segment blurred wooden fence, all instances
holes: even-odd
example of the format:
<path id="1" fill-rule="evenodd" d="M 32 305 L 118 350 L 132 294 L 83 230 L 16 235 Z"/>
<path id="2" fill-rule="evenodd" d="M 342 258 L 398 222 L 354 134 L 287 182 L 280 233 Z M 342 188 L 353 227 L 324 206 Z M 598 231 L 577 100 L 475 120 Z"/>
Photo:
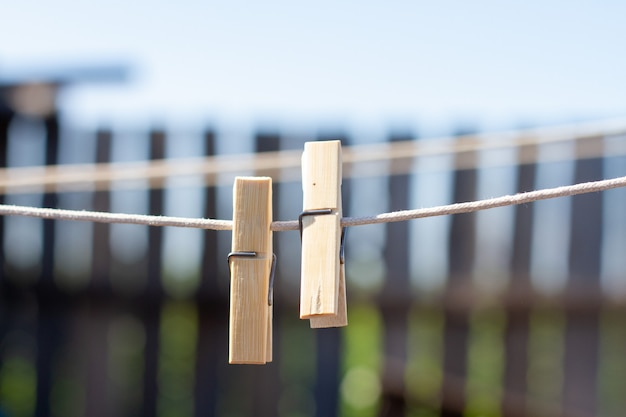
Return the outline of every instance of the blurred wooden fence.
<path id="1" fill-rule="evenodd" d="M 626 189 L 478 213 L 350 229 L 346 243 L 350 324 L 346 329 L 312 330 L 298 318 L 299 246 L 297 233 L 276 233 L 277 272 L 275 293 L 274 362 L 266 366 L 227 366 L 228 276 L 226 260 L 231 234 L 224 232 L 2 218 L 0 222 L 0 405 L 8 416 L 358 416 L 608 416 L 622 416 L 626 403 L 622 385 L 626 377 L 626 323 L 623 300 L 626 276 Z M 622 155 L 569 160 L 583 141 L 524 149 L 532 155 L 559 153 L 561 161 L 517 164 L 518 150 L 473 152 L 415 160 L 408 175 L 343 180 L 344 214 L 350 216 L 476 199 L 626 174 L 626 160 Z M 0 166 L 144 160 L 248 150 L 301 149 L 305 138 L 263 133 L 246 143 L 211 131 L 174 135 L 158 129 L 145 134 L 115 133 L 104 129 L 93 134 L 60 130 L 56 117 L 40 121 L 4 117 L 0 121 Z M 166 181 L 163 188 L 126 190 L 113 185 L 107 191 L 39 193 L 1 196 L 2 203 L 81 209 L 220 218 L 231 218 L 230 187 L 204 187 L 202 178 Z M 302 209 L 299 183 L 275 183 L 275 220 L 295 219 Z M 625 136 L 599 137 L 585 141 L 609 149 L 626 141 Z M 456 158 L 474 161 L 473 168 L 454 169 Z M 390 141 L 411 139 L 412 134 L 390 135 Z M 350 143 L 348 135 L 320 135 Z"/>

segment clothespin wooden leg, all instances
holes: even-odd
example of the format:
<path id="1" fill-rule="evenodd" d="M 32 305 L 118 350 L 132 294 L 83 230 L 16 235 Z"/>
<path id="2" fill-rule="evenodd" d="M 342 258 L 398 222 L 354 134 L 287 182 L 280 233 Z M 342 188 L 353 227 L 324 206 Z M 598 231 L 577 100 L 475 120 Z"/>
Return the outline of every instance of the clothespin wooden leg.
<path id="1" fill-rule="evenodd" d="M 345 271 L 340 260 L 340 253 L 342 242 L 341 220 L 342 216 L 341 195 L 341 141 L 306 142 L 302 161 L 303 193 L 303 212 L 300 217 L 302 246 L 301 287 L 300 319 L 311 319 L 311 327 L 316 328 L 346 326 L 347 322 L 345 290 Z"/>
<path id="2" fill-rule="evenodd" d="M 340 327 L 347 326 L 348 322 L 347 317 L 346 284 L 345 277 L 345 263 L 341 261 L 340 268 L 338 295 L 337 314 L 329 316 L 313 316 L 310 320 L 310 328 L 319 328 Z"/>
<path id="3" fill-rule="evenodd" d="M 231 276 L 229 338 L 229 364 L 264 364 L 272 360 L 272 329 L 271 325 L 272 315 L 270 278 L 274 263 L 272 237 L 270 229 L 272 218 L 272 180 L 267 177 L 236 177 L 233 194 L 233 218 L 232 251 L 229 255 L 229 264 Z"/>

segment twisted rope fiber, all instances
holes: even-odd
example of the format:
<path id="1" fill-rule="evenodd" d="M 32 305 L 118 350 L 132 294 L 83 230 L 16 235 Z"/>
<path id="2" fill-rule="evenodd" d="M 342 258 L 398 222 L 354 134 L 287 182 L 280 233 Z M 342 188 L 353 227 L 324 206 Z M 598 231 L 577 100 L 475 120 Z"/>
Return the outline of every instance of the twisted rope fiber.
<path id="1" fill-rule="evenodd" d="M 612 179 L 581 183 L 573 185 L 533 191 L 476 201 L 453 204 L 429 208 L 406 210 L 380 214 L 375 216 L 355 218 L 345 218 L 341 221 L 343 226 L 357 226 L 361 225 L 403 221 L 414 219 L 446 215 L 466 213 L 495 208 L 528 203 L 548 199 L 602 191 L 626 186 L 626 176 Z"/>
<path id="2" fill-rule="evenodd" d="M 589 182 L 504 196 L 490 199 L 420 209 L 406 210 L 380 214 L 373 216 L 363 217 L 343 218 L 341 224 L 346 227 L 404 221 L 421 218 L 466 213 L 500 207 L 522 204 L 548 199 L 602 191 L 626 186 L 626 176 L 612 179 Z M 165 226 L 220 230 L 232 230 L 233 222 L 229 220 L 205 219 L 129 214 L 42 208 L 8 205 L 0 205 L 0 215 L 15 215 L 48 219 L 85 221 L 105 223 L 133 224 L 153 226 Z M 290 221 L 274 221 L 271 226 L 271 231 L 283 231 L 298 230 L 298 220 Z"/>
<path id="3" fill-rule="evenodd" d="M 0 205 L 0 215 L 12 215 L 34 217 L 46 219 L 83 221 L 103 223 L 132 224 L 152 226 L 166 226 L 220 230 L 232 230 L 232 221 L 226 220 L 174 217 L 101 212 L 66 210 L 62 209 L 42 208 L 8 205 Z"/>

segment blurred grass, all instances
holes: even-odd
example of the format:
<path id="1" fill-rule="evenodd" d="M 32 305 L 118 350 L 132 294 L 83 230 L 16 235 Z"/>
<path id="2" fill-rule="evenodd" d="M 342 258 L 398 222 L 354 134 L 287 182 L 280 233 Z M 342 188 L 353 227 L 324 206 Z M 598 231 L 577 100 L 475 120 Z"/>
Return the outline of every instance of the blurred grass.
<path id="1" fill-rule="evenodd" d="M 377 415 L 380 401 L 380 382 L 379 377 L 382 360 L 382 328 L 380 314 L 374 306 L 369 304 L 362 304 L 349 308 L 348 315 L 349 325 L 343 329 L 343 336 L 344 348 L 342 356 L 342 378 L 340 388 L 340 417 L 367 417 Z"/>
<path id="2" fill-rule="evenodd" d="M 624 326 L 624 312 L 607 310 L 602 314 L 600 326 L 601 326 L 599 362 L 598 390 L 599 404 L 599 414 L 606 417 L 620 417 L 624 415 L 626 408 L 626 395 L 624 395 L 624 381 L 626 381 L 626 326 Z"/>
<path id="3" fill-rule="evenodd" d="M 53 379 L 50 397 L 50 410 L 53 417 L 79 417 L 85 415 L 85 407 L 86 387 L 81 377 L 84 372 L 81 372 L 83 361 L 79 361 L 75 355 L 70 355 L 66 349 L 63 354 L 58 355 L 55 365 L 54 363 Z"/>
<path id="4" fill-rule="evenodd" d="M 146 339 L 144 327 L 139 319 L 129 314 L 124 314 L 115 317 L 112 321 L 109 330 L 108 341 L 109 345 L 108 376 L 111 382 L 113 395 L 119 400 L 121 410 L 128 410 L 129 414 L 136 414 L 140 413 L 143 388 L 144 356 Z"/>
<path id="5" fill-rule="evenodd" d="M 19 355 L 14 355 L 3 358 L 2 368 L 0 370 L 0 402 L 3 409 L 10 417 L 29 417 L 34 414 L 35 402 L 36 373 L 34 363 L 26 357 Z"/>
<path id="6" fill-rule="evenodd" d="M 409 320 L 408 361 L 407 365 L 406 380 L 407 393 L 411 400 L 408 411 L 409 417 L 434 417 L 438 416 L 439 393 L 442 381 L 443 329 L 443 316 L 442 311 L 414 309 L 411 313 Z"/>
<path id="7" fill-rule="evenodd" d="M 529 397 L 533 399 L 534 406 L 543 408 L 556 406 L 560 404 L 563 382 L 564 335 L 565 327 L 565 316 L 562 311 L 537 309 L 531 313 L 528 353 L 528 371 L 527 384 Z M 531 413 L 536 410 L 532 406 L 527 410 Z"/>
<path id="8" fill-rule="evenodd" d="M 342 329 L 343 345 L 341 368 L 339 415 L 343 417 L 367 417 L 377 415 L 380 407 L 383 334 L 381 317 L 375 303 L 353 305 L 349 310 L 349 326 Z M 195 304 L 179 301 L 169 301 L 163 305 L 160 336 L 158 416 L 193 416 L 193 389 L 196 358 L 196 346 L 198 318 Z M 476 311 L 471 315 L 467 354 L 466 417 L 500 417 L 504 362 L 504 334 L 507 313 L 498 309 Z M 442 310 L 415 308 L 410 312 L 408 334 L 408 359 L 405 377 L 408 400 L 407 417 L 437 417 L 442 375 L 444 321 Z M 530 313 L 527 381 L 530 413 L 559 409 L 562 395 L 565 316 L 564 311 L 537 308 Z M 306 323 L 298 319 L 296 311 L 281 315 L 276 343 L 280 343 L 280 400 L 278 407 L 280 417 L 311 417 L 315 415 L 314 387 L 316 366 L 315 335 Z M 140 410 L 145 337 L 142 323 L 130 315 L 120 315 L 111 320 L 108 338 L 108 375 L 117 409 L 132 415 Z M 601 316 L 598 385 L 598 415 L 605 417 L 621 417 L 626 406 L 623 383 L 626 378 L 626 328 L 623 324 L 623 311 L 607 309 Z M 29 349 L 6 349 L 0 369 L 0 411 L 12 417 L 31 417 L 35 411 L 36 372 L 33 357 Z M 71 346 L 64 346 L 55 360 L 51 402 L 52 415 L 68 417 L 81 415 L 84 408 L 84 372 L 78 372 L 81 361 L 71 354 Z M 220 415 L 247 415 L 250 402 L 237 396 L 249 387 L 246 367 L 228 367 L 231 382 L 222 388 Z"/>
<path id="9" fill-rule="evenodd" d="M 187 303 L 171 301 L 165 304 L 162 311 L 161 324 L 158 383 L 159 387 L 158 402 L 158 417 L 173 417 L 192 416 L 194 408 L 193 401 L 197 329 L 197 312 L 194 305 Z"/>
<path id="10" fill-rule="evenodd" d="M 498 309 L 490 309 L 477 311 L 471 314 L 468 347 L 468 362 L 466 393 L 467 391 L 467 401 L 465 413 L 465 417 L 497 417 L 501 415 L 500 409 L 502 390 L 502 380 L 504 365 L 504 345 L 503 341 L 505 320 L 505 315 L 503 311 Z"/>

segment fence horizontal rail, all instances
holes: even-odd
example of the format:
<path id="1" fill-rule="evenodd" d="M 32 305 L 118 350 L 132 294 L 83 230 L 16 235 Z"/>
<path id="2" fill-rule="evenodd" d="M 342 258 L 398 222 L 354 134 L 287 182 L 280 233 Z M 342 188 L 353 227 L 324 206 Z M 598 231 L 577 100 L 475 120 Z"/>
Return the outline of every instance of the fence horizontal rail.
<path id="1" fill-rule="evenodd" d="M 116 189 L 159 188 L 166 186 L 166 180 L 172 178 L 202 176 L 204 186 L 231 184 L 234 175 L 254 172 L 258 175 L 272 176 L 275 182 L 300 181 L 301 150 L 254 153 L 132 162 L 125 162 L 8 168 L 0 169 L 0 193 L 9 194 L 41 192 L 87 191 Z M 626 155 L 626 148 L 614 150 L 609 156 L 595 138 L 626 134 L 626 122 L 616 121 L 610 123 L 535 129 L 513 132 L 499 132 L 404 141 L 380 144 L 345 146 L 342 151 L 344 177 L 371 177 L 406 174 L 414 170 L 412 164 L 399 163 L 417 158 L 515 148 L 520 151 L 520 156 L 515 163 L 523 164 Z M 590 146 L 579 147 L 574 155 L 553 155 L 540 158 L 532 148 L 536 145 L 588 141 Z M 479 167 L 503 166 L 501 162 L 479 163 L 473 158 L 457 158 L 453 166 L 445 169 L 471 169 Z"/>

